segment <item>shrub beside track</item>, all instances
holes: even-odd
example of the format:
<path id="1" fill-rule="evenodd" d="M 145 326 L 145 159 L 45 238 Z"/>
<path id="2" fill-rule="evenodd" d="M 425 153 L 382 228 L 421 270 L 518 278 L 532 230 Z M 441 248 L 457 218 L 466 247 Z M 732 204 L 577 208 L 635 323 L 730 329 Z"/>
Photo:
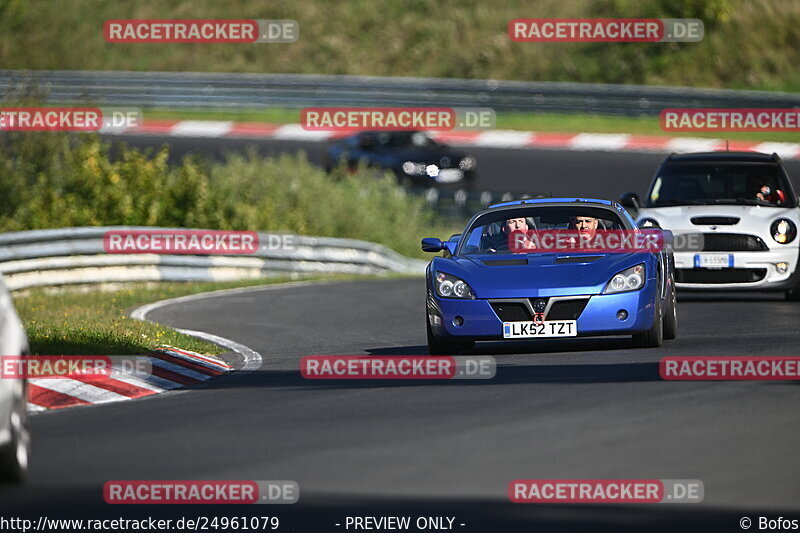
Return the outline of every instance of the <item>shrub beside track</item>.
<path id="1" fill-rule="evenodd" d="M 176 165 L 168 164 L 168 148 L 164 147 L 154 153 L 118 145 L 114 150 L 95 135 L 70 135 L 55 133 L 8 133 L 0 141 L 0 232 L 83 226 L 151 226 L 283 232 L 307 235 L 353 238 L 382 244 L 404 255 L 420 257 L 419 242 L 423 236 L 452 234 L 451 228 L 439 220 L 424 198 L 408 194 L 389 176 L 376 177 L 373 170 L 361 169 L 352 174 L 339 170 L 330 175 L 309 163 L 304 153 L 265 158 L 254 153 L 229 155 L 221 162 L 208 161 L 199 156 L 188 157 Z"/>

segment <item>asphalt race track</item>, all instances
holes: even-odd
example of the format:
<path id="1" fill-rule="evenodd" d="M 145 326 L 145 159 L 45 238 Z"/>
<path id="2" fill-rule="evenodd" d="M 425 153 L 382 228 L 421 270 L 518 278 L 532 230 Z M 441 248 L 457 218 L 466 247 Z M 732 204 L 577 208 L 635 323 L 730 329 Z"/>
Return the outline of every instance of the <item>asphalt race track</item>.
<path id="1" fill-rule="evenodd" d="M 38 415 L 33 418 L 34 446 L 30 483 L 23 489 L 0 491 L 0 509 L 11 515 L 103 517 L 279 515 L 282 531 L 346 531 L 340 524 L 347 515 L 456 516 L 456 531 L 739 531 L 742 516 L 796 517 L 800 514 L 800 433 L 797 422 L 800 389 L 796 382 L 661 382 L 656 362 L 665 355 L 796 355 L 800 306 L 778 294 L 680 294 L 679 299 L 679 337 L 661 349 L 634 349 L 626 338 L 564 340 L 481 345 L 472 353 L 496 356 L 498 373 L 492 381 L 328 382 L 304 380 L 299 373 L 299 358 L 317 354 L 426 355 L 422 279 L 322 283 L 257 290 L 164 307 L 148 315 L 151 320 L 221 335 L 258 351 L 264 360 L 260 371 L 217 379 L 197 389 L 167 393 L 154 398 Z M 480 160 L 480 188 L 613 198 L 630 189 L 642 193 L 663 154 L 645 154 L 475 148 L 469 151 Z M 102 501 L 103 482 L 129 479 L 295 480 L 300 484 L 300 503 L 290 506 L 174 507 L 109 506 Z M 699 479 L 705 484 L 705 502 L 691 505 L 511 505 L 506 492 L 511 479 Z M 216 157 L 252 144 L 262 153 L 305 150 L 312 162 L 320 162 L 325 144 L 284 141 L 252 141 L 141 136 L 124 139 L 136 147 L 171 143 L 173 158 L 195 150 Z M 790 161 L 788 171 L 800 177 L 800 162 Z"/>
<path id="2" fill-rule="evenodd" d="M 317 283 L 256 290 L 163 307 L 148 315 L 151 320 L 221 335 L 257 350 L 265 360 L 259 371 L 218 379 L 199 389 L 163 394 L 157 398 L 39 415 L 33 421 L 35 444 L 30 484 L 24 489 L 0 494 L 0 507 L 19 514 L 59 516 L 79 512 L 84 517 L 206 514 L 278 514 L 287 531 L 341 531 L 345 515 L 454 515 L 460 531 L 614 531 L 739 530 L 740 516 L 790 517 L 800 511 L 800 443 L 796 412 L 800 390 L 793 382 L 667 382 L 659 380 L 657 362 L 664 355 L 796 355 L 800 306 L 777 295 L 683 294 L 679 301 L 679 337 L 661 349 L 634 349 L 627 338 L 561 340 L 515 344 L 479 344 L 474 353 L 495 355 L 499 367 L 492 381 L 328 382 L 303 380 L 298 371 L 300 356 L 316 354 L 425 355 L 424 292 L 422 279 Z M 292 506 L 246 506 L 233 509 L 117 506 L 102 503 L 102 483 L 116 479 L 289 479 L 300 483 L 300 502 Z M 508 482 L 522 478 L 700 479 L 706 486 L 702 504 L 602 506 L 544 506 L 507 503 Z"/>

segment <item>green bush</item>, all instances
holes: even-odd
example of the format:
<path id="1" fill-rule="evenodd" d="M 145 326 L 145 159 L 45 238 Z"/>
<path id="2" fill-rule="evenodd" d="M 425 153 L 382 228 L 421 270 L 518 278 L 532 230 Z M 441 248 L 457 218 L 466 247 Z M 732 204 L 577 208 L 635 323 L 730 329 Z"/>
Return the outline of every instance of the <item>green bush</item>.
<path id="1" fill-rule="evenodd" d="M 113 148 L 114 158 L 110 157 L 111 147 L 94 135 L 71 135 L 52 133 L 8 133 L 0 143 L 0 231 L 99 225 L 137 225 L 242 230 L 283 231 L 312 235 L 355 238 L 382 243 L 406 255 L 420 256 L 419 239 L 424 236 L 449 234 L 452 228 L 442 225 L 422 198 L 406 194 L 389 175 L 375 176 L 374 172 L 363 168 L 352 174 L 339 170 L 330 175 L 310 163 L 304 153 L 265 158 L 253 153 L 228 155 L 222 162 L 207 161 L 199 156 L 189 156 L 175 166 L 168 165 L 168 147 L 153 152 L 144 152 L 121 145 Z"/>

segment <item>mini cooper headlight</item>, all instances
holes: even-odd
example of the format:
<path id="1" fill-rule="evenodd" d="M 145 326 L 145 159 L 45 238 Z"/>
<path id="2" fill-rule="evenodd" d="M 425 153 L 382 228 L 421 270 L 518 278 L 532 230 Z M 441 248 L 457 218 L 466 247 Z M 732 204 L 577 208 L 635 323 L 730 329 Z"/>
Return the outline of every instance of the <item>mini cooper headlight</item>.
<path id="1" fill-rule="evenodd" d="M 438 295 L 442 297 L 464 299 L 475 299 L 473 291 L 466 282 L 454 276 L 440 272 L 436 272 L 434 283 Z"/>
<path id="2" fill-rule="evenodd" d="M 602 294 L 609 294 L 633 291 L 640 289 L 645 284 L 645 268 L 644 263 L 629 268 L 614 275 L 605 288 Z"/>
<path id="3" fill-rule="evenodd" d="M 797 234 L 797 229 L 795 224 L 790 219 L 780 218 L 773 222 L 770 228 L 770 233 L 775 241 L 781 244 L 787 244 L 793 241 Z"/>

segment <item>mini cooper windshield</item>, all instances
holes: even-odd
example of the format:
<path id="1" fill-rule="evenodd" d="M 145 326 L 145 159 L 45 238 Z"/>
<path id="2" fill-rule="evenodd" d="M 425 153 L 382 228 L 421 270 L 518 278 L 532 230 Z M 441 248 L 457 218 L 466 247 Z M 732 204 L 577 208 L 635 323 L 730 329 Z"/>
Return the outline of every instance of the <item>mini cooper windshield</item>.
<path id="1" fill-rule="evenodd" d="M 647 207 L 664 207 L 682 205 L 758 205 L 778 207 L 794 207 L 795 202 L 786 178 L 779 165 L 772 163 L 748 163 L 736 162 L 732 163 L 710 162 L 671 162 L 662 166 L 652 186 L 647 199 Z"/>

